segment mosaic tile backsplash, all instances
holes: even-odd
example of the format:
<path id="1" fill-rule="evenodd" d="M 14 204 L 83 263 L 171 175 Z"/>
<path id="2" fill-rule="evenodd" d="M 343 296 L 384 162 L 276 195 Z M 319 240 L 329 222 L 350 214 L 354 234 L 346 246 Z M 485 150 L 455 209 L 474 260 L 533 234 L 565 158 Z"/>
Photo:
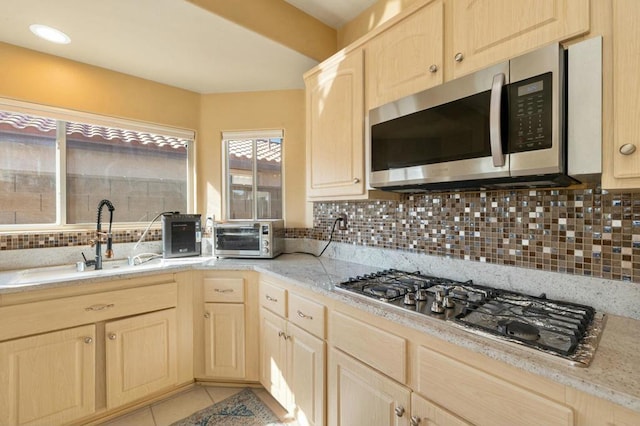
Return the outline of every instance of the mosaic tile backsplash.
<path id="1" fill-rule="evenodd" d="M 640 193 L 609 193 L 597 187 L 581 189 L 556 189 L 447 192 L 416 195 L 403 195 L 399 201 L 347 201 L 314 203 L 314 228 L 287 228 L 286 237 L 328 240 L 333 223 L 341 212 L 348 216 L 348 230 L 334 230 L 333 241 L 454 258 L 640 283 Z M 75 232 L 0 234 L 0 250 L 78 246 L 88 245 L 95 233 L 88 231 Z M 136 242 L 143 228 L 114 232 L 114 243 Z M 151 230 L 144 241 L 161 240 L 161 230 Z"/>
<path id="2" fill-rule="evenodd" d="M 609 193 L 596 187 L 582 189 L 509 190 L 432 193 L 417 195 L 404 195 L 400 201 L 324 202 L 314 204 L 314 229 L 289 229 L 286 236 L 328 240 L 333 222 L 339 213 L 347 213 L 349 228 L 345 231 L 334 230 L 333 241 L 476 261 L 640 283 L 640 194 L 628 193 Z"/>

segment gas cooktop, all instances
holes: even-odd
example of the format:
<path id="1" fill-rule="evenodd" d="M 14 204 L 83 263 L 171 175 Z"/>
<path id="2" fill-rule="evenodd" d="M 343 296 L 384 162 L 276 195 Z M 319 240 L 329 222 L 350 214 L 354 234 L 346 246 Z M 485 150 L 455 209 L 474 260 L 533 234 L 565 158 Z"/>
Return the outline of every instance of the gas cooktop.
<path id="1" fill-rule="evenodd" d="M 594 354 L 605 320 L 604 314 L 597 313 L 592 307 L 568 302 L 547 299 L 544 295 L 537 297 L 475 284 L 471 281 L 463 282 L 423 275 L 418 272 L 407 272 L 390 269 L 367 275 L 355 277 L 336 285 L 336 288 L 403 310 L 444 320 L 477 334 L 509 341 L 566 359 L 574 365 L 585 367 L 589 365 Z"/>

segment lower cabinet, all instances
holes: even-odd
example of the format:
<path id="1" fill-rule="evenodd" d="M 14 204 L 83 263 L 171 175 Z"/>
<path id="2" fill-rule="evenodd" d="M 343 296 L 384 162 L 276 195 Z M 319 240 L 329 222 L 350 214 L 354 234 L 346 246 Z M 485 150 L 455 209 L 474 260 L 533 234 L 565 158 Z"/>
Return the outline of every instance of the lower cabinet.
<path id="1" fill-rule="evenodd" d="M 472 426 L 472 424 L 461 419 L 440 407 L 412 392 L 411 399 L 411 426 Z"/>
<path id="2" fill-rule="evenodd" d="M 420 346 L 418 350 L 415 370 L 417 377 L 417 391 L 434 403 L 451 411 L 474 424 L 509 425 L 548 425 L 569 426 L 574 424 L 573 409 L 526 389 L 436 351 Z"/>
<path id="3" fill-rule="evenodd" d="M 9 341 L 0 344 L 0 425 L 47 425 L 64 424 L 76 419 L 92 414 L 95 408 L 95 377 L 96 329 L 93 324 Z"/>
<path id="4" fill-rule="evenodd" d="M 205 303 L 205 324 L 204 328 L 205 340 L 205 375 L 210 376 L 223 377 L 240 379 L 245 377 L 245 308 L 244 304 Z"/>
<path id="5" fill-rule="evenodd" d="M 328 383 L 328 425 L 350 426 L 354 425 L 401 426 L 410 424 L 410 415 L 411 391 L 393 380 L 338 350 L 331 347 L 329 354 Z"/>
<path id="6" fill-rule="evenodd" d="M 146 396 L 152 393 L 176 384 L 177 378 L 176 312 L 175 308 L 108 322 L 105 326 L 106 344 L 106 374 L 107 408 L 110 409 Z"/>
<path id="7" fill-rule="evenodd" d="M 325 342 L 266 309 L 261 307 L 261 330 L 260 334 L 261 348 L 261 369 L 260 380 L 263 385 L 282 406 L 302 424 L 319 426 L 324 425 L 325 369 Z"/>

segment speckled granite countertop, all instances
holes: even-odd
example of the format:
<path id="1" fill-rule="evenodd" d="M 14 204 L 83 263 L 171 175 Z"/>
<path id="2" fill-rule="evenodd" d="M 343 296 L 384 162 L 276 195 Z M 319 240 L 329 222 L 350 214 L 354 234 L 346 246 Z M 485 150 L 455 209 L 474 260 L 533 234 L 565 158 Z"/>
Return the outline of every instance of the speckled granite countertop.
<path id="1" fill-rule="evenodd" d="M 255 260 L 203 258 L 182 262 L 160 262 L 140 268 L 125 268 L 96 273 L 71 274 L 63 279 L 49 279 L 30 284 L 28 280 L 12 285 L 8 282 L 20 271 L 0 273 L 0 294 L 28 291 L 38 289 L 98 282 L 166 272 L 174 272 L 193 268 L 203 270 L 252 270 L 271 275 L 295 285 L 303 286 L 322 295 L 342 302 L 410 328 L 423 332 L 530 372 L 640 412 L 640 320 L 616 315 L 609 315 L 601 340 L 591 365 L 587 368 L 573 367 L 566 362 L 521 346 L 486 338 L 466 331 L 440 320 L 415 315 L 334 290 L 334 285 L 350 277 L 380 270 L 385 265 L 373 266 L 299 254 L 283 255 L 273 260 Z"/>
<path id="2" fill-rule="evenodd" d="M 273 260 L 258 260 L 248 261 L 227 259 L 208 262 L 198 268 L 209 269 L 250 269 L 270 274 L 294 284 L 304 286 L 321 294 L 359 308 L 376 315 L 431 335 L 560 383 L 616 403 L 640 412 L 640 321 L 615 315 L 609 315 L 597 351 L 589 368 L 574 367 L 564 361 L 518 345 L 489 339 L 466 331 L 440 320 L 428 317 L 421 317 L 333 290 L 334 285 L 350 277 L 380 270 L 381 268 L 336 260 L 315 258 L 304 255 L 285 255 Z"/>

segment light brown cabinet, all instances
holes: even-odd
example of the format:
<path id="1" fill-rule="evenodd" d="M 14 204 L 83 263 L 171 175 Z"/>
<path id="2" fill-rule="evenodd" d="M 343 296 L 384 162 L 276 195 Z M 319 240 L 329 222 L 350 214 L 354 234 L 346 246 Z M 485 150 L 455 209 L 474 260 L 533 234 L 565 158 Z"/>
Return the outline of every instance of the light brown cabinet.
<path id="1" fill-rule="evenodd" d="M 421 397 L 415 393 L 411 393 L 411 426 L 471 426 L 471 424 L 463 420 L 426 399 Z"/>
<path id="2" fill-rule="evenodd" d="M 260 382 L 283 407 L 302 424 L 321 426 L 325 424 L 325 363 L 326 344 L 324 340 L 324 306 L 268 283 L 261 282 L 260 335 Z M 288 319 L 277 313 L 289 312 Z"/>
<path id="3" fill-rule="evenodd" d="M 569 426 L 574 424 L 573 411 L 569 407 L 556 402 L 450 357 L 422 346 L 418 348 L 416 361 L 417 385 L 415 390 L 429 400 L 474 424 L 511 425 L 564 425 Z"/>
<path id="4" fill-rule="evenodd" d="M 589 31 L 589 0 L 456 0 L 451 2 L 452 18 L 452 25 L 449 30 L 452 34 L 452 49 L 445 63 L 452 65 L 452 79 L 553 42 L 566 40 Z"/>
<path id="5" fill-rule="evenodd" d="M 343 55 L 336 55 L 305 77 L 306 93 L 307 139 L 307 196 L 310 200 L 331 199 L 350 199 L 365 197 L 364 138 L 363 55 L 361 49 Z"/>
<path id="6" fill-rule="evenodd" d="M 434 0 L 367 42 L 365 46 L 366 104 L 368 110 L 439 84 L 443 82 L 444 13 L 443 0 Z"/>
<path id="7" fill-rule="evenodd" d="M 0 425 L 44 425 L 63 424 L 93 414 L 95 407 L 95 372 L 96 333 L 93 324 L 0 343 L 0 411 Z"/>
<path id="8" fill-rule="evenodd" d="M 404 426 L 410 424 L 410 390 L 339 350 L 331 348 L 329 352 L 328 383 L 328 424 L 334 426 L 367 425 L 392 426 Z"/>
<path id="9" fill-rule="evenodd" d="M 613 67 L 613 142 L 610 148 L 612 170 L 607 170 L 605 162 L 605 172 L 603 178 L 603 186 L 607 188 L 640 188 L 640 96 L 640 78 L 638 71 L 640 64 L 640 29 L 637 24 L 640 17 L 640 3 L 633 0 L 616 0 L 612 2 L 613 12 L 613 30 L 612 45 Z"/>
<path id="10" fill-rule="evenodd" d="M 258 295 L 256 274 L 236 271 L 204 271 L 196 286 L 199 290 L 197 291 L 194 327 L 194 344 L 196 356 L 196 378 L 235 380 L 258 380 L 258 303 L 257 299 Z"/>
<path id="11" fill-rule="evenodd" d="M 106 382 L 107 408 L 112 409 L 176 384 L 177 376 L 176 308 L 174 308 L 109 322 L 105 324 L 106 347 Z"/>

